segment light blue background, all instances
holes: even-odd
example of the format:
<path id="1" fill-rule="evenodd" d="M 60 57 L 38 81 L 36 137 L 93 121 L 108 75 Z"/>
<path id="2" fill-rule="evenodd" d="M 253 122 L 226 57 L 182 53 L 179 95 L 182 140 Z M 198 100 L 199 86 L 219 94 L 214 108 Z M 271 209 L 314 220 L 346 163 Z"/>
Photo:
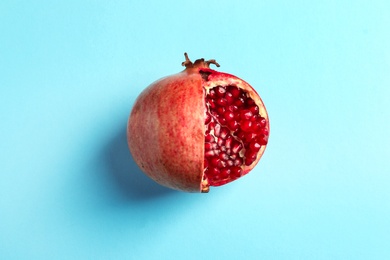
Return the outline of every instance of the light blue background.
<path id="1" fill-rule="evenodd" d="M 3 1 L 0 7 L 0 259 L 390 259 L 390 122 L 390 2 L 385 0 L 349 1 L 101 1 Z M 269 145 L 261 162 L 251 174 L 227 186 L 212 189 L 209 194 L 191 194 L 172 191 L 159 186 L 143 175 L 132 160 L 127 149 L 125 133 L 126 120 L 136 96 L 154 80 L 180 71 L 185 50 L 193 58 L 215 58 L 222 65 L 220 70 L 237 75 L 252 84 L 261 95 L 268 109 L 271 120 L 271 135 Z"/>

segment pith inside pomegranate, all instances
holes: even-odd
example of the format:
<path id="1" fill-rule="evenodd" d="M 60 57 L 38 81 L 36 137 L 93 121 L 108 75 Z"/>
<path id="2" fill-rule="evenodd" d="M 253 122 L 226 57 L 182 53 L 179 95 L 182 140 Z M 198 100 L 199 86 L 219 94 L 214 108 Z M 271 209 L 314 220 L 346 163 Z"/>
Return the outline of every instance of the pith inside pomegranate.
<path id="1" fill-rule="evenodd" d="M 187 68 L 180 73 L 163 78 L 153 83 L 140 94 L 136 101 L 129 118 L 127 130 L 127 136 L 129 147 L 135 161 L 146 174 L 160 184 L 174 189 L 191 192 L 208 192 L 210 186 L 220 186 L 235 180 L 247 174 L 259 161 L 267 145 L 269 134 L 269 122 L 267 113 L 261 98 L 249 84 L 233 75 L 216 71 L 209 68 L 210 64 L 219 65 L 215 60 L 206 61 L 201 58 L 192 63 L 185 53 L 186 60 L 181 64 Z"/>

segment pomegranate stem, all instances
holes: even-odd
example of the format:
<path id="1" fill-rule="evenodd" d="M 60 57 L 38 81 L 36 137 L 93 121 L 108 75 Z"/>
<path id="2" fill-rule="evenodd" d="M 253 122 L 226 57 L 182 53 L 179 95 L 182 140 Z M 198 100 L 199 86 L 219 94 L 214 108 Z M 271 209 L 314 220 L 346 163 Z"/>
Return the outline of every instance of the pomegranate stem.
<path id="1" fill-rule="evenodd" d="M 185 60 L 186 61 L 182 62 L 182 66 L 185 66 L 186 68 L 194 66 L 193 65 L 193 64 L 191 60 L 189 58 L 187 53 L 185 51 L 184 56 L 185 56 Z"/>
<path id="2" fill-rule="evenodd" d="M 210 64 L 212 64 L 218 67 L 220 67 L 220 66 L 216 61 L 215 59 L 208 60 L 206 61 L 202 58 L 203 59 L 199 59 L 194 62 L 192 62 L 189 58 L 187 53 L 185 51 L 185 54 L 184 52 L 185 60 L 186 61 L 182 62 L 182 66 L 184 66 L 187 68 L 191 68 L 202 67 L 209 68 Z"/>
<path id="3" fill-rule="evenodd" d="M 210 59 L 212 60 L 209 60 L 205 62 L 207 65 L 208 68 L 210 64 L 213 64 L 217 66 L 215 67 L 220 67 L 220 64 L 215 61 L 217 60 L 214 59 Z"/>

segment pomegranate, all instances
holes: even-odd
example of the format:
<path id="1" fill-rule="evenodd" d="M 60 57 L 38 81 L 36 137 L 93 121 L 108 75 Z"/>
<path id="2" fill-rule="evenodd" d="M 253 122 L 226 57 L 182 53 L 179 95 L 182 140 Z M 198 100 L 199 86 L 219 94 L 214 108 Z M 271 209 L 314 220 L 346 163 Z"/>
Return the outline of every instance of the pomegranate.
<path id="1" fill-rule="evenodd" d="M 219 65 L 215 60 L 209 60 L 199 59 L 192 63 L 185 52 L 185 61 L 181 64 L 186 67 L 182 72 L 161 79 L 153 83 L 140 94 L 135 103 L 129 118 L 127 128 L 127 137 L 129 148 L 135 161 L 142 170 L 151 178 L 162 185 L 178 190 L 190 192 L 208 192 L 210 186 L 221 186 L 237 179 L 247 174 L 259 161 L 267 145 L 269 134 L 269 121 L 265 107 L 260 97 L 249 84 L 233 75 L 216 71 L 209 68 L 210 64 Z"/>

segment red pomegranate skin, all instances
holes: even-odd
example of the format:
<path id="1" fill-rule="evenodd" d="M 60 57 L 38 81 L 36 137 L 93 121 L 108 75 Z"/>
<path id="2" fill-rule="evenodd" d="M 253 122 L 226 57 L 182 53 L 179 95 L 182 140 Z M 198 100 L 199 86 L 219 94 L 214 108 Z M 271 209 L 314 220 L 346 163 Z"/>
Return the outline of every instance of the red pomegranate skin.
<path id="1" fill-rule="evenodd" d="M 127 135 L 129 147 L 134 160 L 148 176 L 160 184 L 173 189 L 191 192 L 200 192 L 203 173 L 204 151 L 204 134 L 205 130 L 204 119 L 204 111 L 205 103 L 201 75 L 192 71 L 185 70 L 177 74 L 166 77 L 153 83 L 143 91 L 137 99 L 129 117 Z"/>

